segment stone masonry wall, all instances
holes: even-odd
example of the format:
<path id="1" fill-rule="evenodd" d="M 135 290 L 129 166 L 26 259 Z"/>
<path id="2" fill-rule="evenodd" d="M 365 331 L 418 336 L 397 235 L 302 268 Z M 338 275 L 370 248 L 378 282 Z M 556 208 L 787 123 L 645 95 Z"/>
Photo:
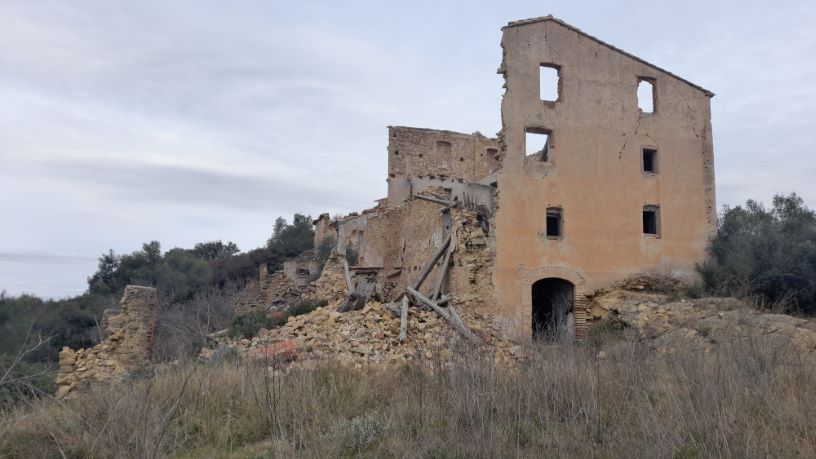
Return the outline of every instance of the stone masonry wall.
<path id="1" fill-rule="evenodd" d="M 477 182 L 500 167 L 497 158 L 498 148 L 498 140 L 488 138 L 479 133 L 466 134 L 449 131 L 404 127 L 389 127 L 388 166 L 388 203 L 392 206 L 397 205 L 410 195 L 420 191 L 412 188 L 410 177 L 425 177 L 431 179 L 455 178 L 470 182 Z"/>
<path id="2" fill-rule="evenodd" d="M 120 312 L 107 318 L 107 334 L 104 340 L 92 348 L 75 350 L 65 347 L 59 354 L 59 371 L 56 381 L 58 387 L 56 397 L 61 399 L 83 385 L 93 381 L 104 381 L 118 379 L 142 365 L 150 362 L 152 355 L 152 343 L 155 324 L 156 292 L 155 288 L 136 286 L 126 286 L 120 304 Z"/>

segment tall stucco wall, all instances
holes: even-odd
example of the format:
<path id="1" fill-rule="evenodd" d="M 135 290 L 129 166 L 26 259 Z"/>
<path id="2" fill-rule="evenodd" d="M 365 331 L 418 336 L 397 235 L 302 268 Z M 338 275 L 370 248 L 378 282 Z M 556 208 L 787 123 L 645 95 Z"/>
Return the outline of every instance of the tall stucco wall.
<path id="1" fill-rule="evenodd" d="M 522 336 L 530 334 L 530 284 L 541 277 L 562 277 L 576 284 L 579 296 L 634 273 L 655 272 L 680 276 L 695 276 L 695 265 L 705 259 L 706 244 L 716 228 L 710 100 L 706 93 L 663 72 L 601 44 L 552 20 L 505 28 L 502 41 L 504 56 L 500 71 L 506 78 L 506 92 L 502 101 L 502 143 L 503 167 L 498 174 L 499 197 L 496 218 L 496 264 L 494 275 L 498 311 Z M 529 128 L 551 130 L 549 160 L 545 162 L 525 157 L 525 130 Z M 542 63 L 560 66 L 560 92 L 557 102 L 544 102 L 539 99 L 539 71 Z M 637 109 L 637 89 L 639 76 L 655 80 L 657 107 L 655 114 L 643 115 Z M 642 234 L 642 206 L 650 204 L 660 205 L 661 233 L 659 237 Z M 547 207 L 563 208 L 563 238 L 550 240 L 545 235 Z M 658 174 L 648 174 L 641 171 L 641 149 L 645 146 L 658 148 L 659 164 Z"/>

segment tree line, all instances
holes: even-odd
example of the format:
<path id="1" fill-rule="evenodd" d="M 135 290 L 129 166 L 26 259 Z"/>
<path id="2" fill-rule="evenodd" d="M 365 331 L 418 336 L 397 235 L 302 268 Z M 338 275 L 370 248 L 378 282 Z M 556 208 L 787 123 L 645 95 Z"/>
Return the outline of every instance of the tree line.
<path id="1" fill-rule="evenodd" d="M 166 309 L 189 310 L 190 306 L 202 302 L 201 295 L 212 296 L 212 291 L 228 287 L 232 290 L 257 277 L 260 264 L 268 264 L 271 270 L 281 269 L 284 259 L 295 256 L 313 247 L 313 232 L 311 216 L 297 213 L 291 223 L 281 217 L 276 219 L 272 233 L 265 246 L 244 252 L 233 242 L 212 241 L 200 242 L 191 249 L 175 248 L 163 252 L 159 241 L 144 242 L 141 249 L 128 254 L 117 254 L 112 249 L 100 256 L 97 270 L 88 278 L 88 289 L 84 294 L 62 300 L 45 300 L 28 294 L 12 297 L 0 290 L 0 376 L 7 373 L 6 380 L 28 378 L 45 392 L 53 382 L 53 369 L 58 360 L 58 352 L 64 346 L 75 348 L 89 347 L 100 340 L 98 323 L 103 310 L 116 307 L 126 285 L 143 285 L 156 287 L 161 302 Z M 13 399 L 20 394 L 5 393 L 13 386 L 0 385 L 0 407 L 4 400 Z"/>

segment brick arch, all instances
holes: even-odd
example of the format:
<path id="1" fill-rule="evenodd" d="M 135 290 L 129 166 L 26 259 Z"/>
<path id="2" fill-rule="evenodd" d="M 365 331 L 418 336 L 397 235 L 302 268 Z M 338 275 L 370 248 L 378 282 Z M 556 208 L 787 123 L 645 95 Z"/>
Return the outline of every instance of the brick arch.
<path id="1" fill-rule="evenodd" d="M 576 338 L 581 339 L 586 332 L 588 316 L 588 303 L 586 298 L 585 279 L 579 272 L 567 268 L 556 266 L 545 266 L 525 271 L 522 275 L 522 290 L 521 294 L 522 302 L 522 322 L 529 325 L 532 321 L 532 286 L 536 281 L 547 278 L 557 278 L 565 280 L 573 284 L 573 311 L 575 323 L 575 330 Z M 528 336 L 533 336 L 531 327 L 526 327 Z"/>

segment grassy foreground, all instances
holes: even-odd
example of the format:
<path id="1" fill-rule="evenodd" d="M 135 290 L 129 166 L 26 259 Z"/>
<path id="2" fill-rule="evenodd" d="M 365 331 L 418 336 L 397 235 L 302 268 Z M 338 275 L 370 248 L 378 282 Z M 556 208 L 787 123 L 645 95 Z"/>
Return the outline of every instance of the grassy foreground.
<path id="1" fill-rule="evenodd" d="M 806 457 L 816 457 L 816 369 L 793 356 L 743 343 L 720 346 L 717 355 L 658 356 L 634 340 L 589 341 L 578 345 L 551 345 L 530 349 L 532 357 L 514 369 L 500 368 L 479 357 L 468 357 L 446 368 L 435 362 L 382 369 L 351 369 L 328 363 L 314 369 L 269 370 L 261 366 L 229 362 L 214 365 L 190 364 L 155 374 L 138 376 L 120 385 L 101 387 L 68 401 L 41 400 L 0 415 L 0 457 L 437 457 Z"/>

